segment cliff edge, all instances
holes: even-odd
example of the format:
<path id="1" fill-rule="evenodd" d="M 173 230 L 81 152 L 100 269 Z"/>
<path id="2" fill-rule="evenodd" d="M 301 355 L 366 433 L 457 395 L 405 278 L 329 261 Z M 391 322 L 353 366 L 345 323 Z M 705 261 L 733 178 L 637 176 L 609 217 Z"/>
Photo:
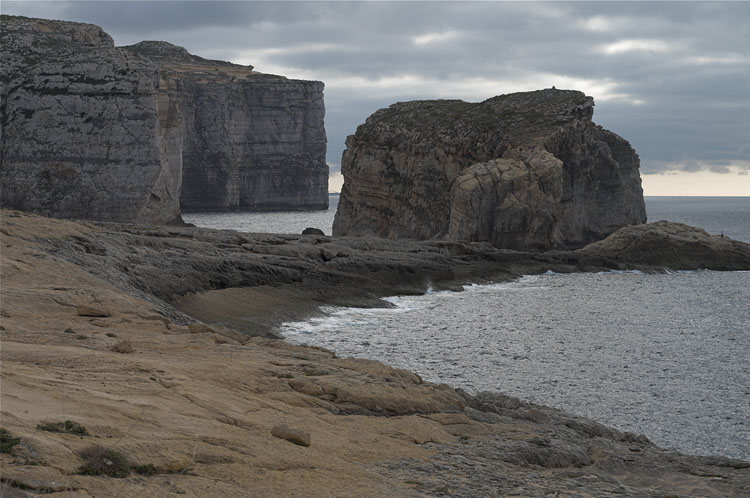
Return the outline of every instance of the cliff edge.
<path id="1" fill-rule="evenodd" d="M 129 47 L 115 48 L 112 38 L 96 25 L 2 15 L 0 55 L 0 205 L 51 216 L 155 224 L 179 221 L 181 207 L 194 210 L 261 209 L 322 209 L 328 206 L 324 124 L 323 83 L 259 74 L 252 67 L 203 59 L 166 42 L 144 42 Z"/>
<path id="2" fill-rule="evenodd" d="M 190 54 L 183 48 L 165 42 L 146 41 L 122 48 L 126 51 L 141 55 L 158 64 L 164 83 L 175 97 L 181 115 L 184 140 L 182 152 L 183 169 L 180 205 L 184 211 L 323 209 L 328 208 L 328 167 L 325 161 L 326 145 L 324 119 L 323 82 L 296 80 L 254 71 L 253 67 L 206 59 Z"/>
<path id="3" fill-rule="evenodd" d="M 98 27 L 88 24 L 2 16 L 0 39 L 0 120 L 2 131 L 0 142 L 0 205 L 52 216 L 152 223 L 166 223 L 180 218 L 179 199 L 182 139 L 179 115 L 170 96 L 160 86 L 157 66 L 146 59 L 115 49 L 112 38 Z"/>
<path id="4" fill-rule="evenodd" d="M 500 248 L 531 250 L 579 247 L 603 238 L 623 226 L 647 221 L 639 173 L 639 158 L 626 140 L 592 122 L 594 100 L 578 91 L 549 89 L 498 96 L 480 103 L 446 100 L 402 102 L 376 112 L 347 139 L 341 167 L 345 180 L 333 229 L 335 235 L 373 235 L 389 238 L 443 239 L 488 242 Z"/>

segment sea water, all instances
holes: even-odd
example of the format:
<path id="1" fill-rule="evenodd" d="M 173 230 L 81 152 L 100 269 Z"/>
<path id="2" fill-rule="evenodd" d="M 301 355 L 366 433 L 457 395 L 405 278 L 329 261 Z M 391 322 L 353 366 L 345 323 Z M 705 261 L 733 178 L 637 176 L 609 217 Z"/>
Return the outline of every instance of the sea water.
<path id="1" fill-rule="evenodd" d="M 430 292 L 422 296 L 393 296 L 386 299 L 394 306 L 389 309 L 323 308 L 324 316 L 282 325 L 281 331 L 289 341 L 325 346 L 344 356 L 372 358 L 416 372 L 427 380 L 464 388 L 469 392 L 498 391 L 586 416 L 617 428 L 647 435 L 656 444 L 688 453 L 719 455 L 750 460 L 750 272 L 694 271 L 653 275 L 636 272 L 611 272 L 592 274 L 547 274 L 524 277 L 515 282 L 467 286 L 463 292 Z M 710 232 L 750 242 L 750 198 L 692 198 L 646 197 L 649 220 L 667 219 L 702 227 Z M 215 228 L 298 233 L 308 225 L 330 232 L 337 199 L 334 195 L 328 212 L 185 216 L 186 221 Z"/>

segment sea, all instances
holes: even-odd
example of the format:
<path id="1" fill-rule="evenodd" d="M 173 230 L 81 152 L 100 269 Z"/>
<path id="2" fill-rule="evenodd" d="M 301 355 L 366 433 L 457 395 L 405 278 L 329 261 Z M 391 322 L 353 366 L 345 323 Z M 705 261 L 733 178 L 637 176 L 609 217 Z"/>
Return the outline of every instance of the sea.
<path id="1" fill-rule="evenodd" d="M 578 414 L 622 430 L 643 434 L 660 446 L 690 454 L 713 455 L 750 460 L 750 272 L 670 271 L 660 274 L 614 271 L 598 273 L 526 275 L 515 281 L 481 285 L 467 284 L 462 292 L 428 292 L 421 296 L 386 296 L 391 307 L 372 309 L 323 306 L 321 315 L 305 321 L 284 323 L 279 330 L 289 342 L 325 346 L 339 355 L 375 359 L 416 372 L 427 381 L 444 383 L 472 392 L 497 391 Z M 645 197 L 649 222 L 664 219 L 704 228 L 707 232 L 750 242 L 750 197 Z M 329 235 L 339 196 L 331 195 L 328 211 L 268 213 L 205 213 L 184 215 L 185 221 L 201 226 L 253 232 L 299 233 L 306 227 L 320 228 Z"/>

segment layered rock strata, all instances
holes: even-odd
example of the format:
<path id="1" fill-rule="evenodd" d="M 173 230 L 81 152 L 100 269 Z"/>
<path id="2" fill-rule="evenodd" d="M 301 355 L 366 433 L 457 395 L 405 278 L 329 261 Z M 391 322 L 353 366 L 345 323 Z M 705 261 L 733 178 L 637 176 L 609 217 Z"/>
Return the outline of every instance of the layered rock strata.
<path id="1" fill-rule="evenodd" d="M 115 48 L 111 37 L 95 25 L 2 16 L 0 59 L 0 120 L 2 127 L 0 154 L 0 201 L 2 205 L 53 216 L 153 223 L 165 223 L 179 218 L 182 137 L 180 116 L 171 97 L 159 84 L 158 67 L 150 61 Z"/>
<path id="2" fill-rule="evenodd" d="M 55 216 L 159 224 L 179 220 L 181 206 L 191 210 L 262 209 L 323 209 L 328 203 L 322 82 L 293 80 L 254 72 L 252 67 L 202 59 L 165 42 L 145 42 L 125 48 L 115 48 L 112 39 L 96 25 L 2 16 L 1 117 L 2 129 L 0 161 L 3 206 Z"/>
<path id="3" fill-rule="evenodd" d="M 159 65 L 161 75 L 177 99 L 182 119 L 184 136 L 182 189 L 180 196 L 180 206 L 185 211 L 223 210 L 325 209 L 328 205 L 328 168 L 325 161 L 326 141 L 324 126 L 323 82 L 285 79 L 285 77 L 258 73 L 251 67 L 204 59 L 190 54 L 183 48 L 164 42 L 142 42 L 123 49 L 145 56 Z"/>
<path id="4" fill-rule="evenodd" d="M 535 250 L 578 247 L 603 238 L 623 226 L 647 221 L 639 173 L 639 157 L 625 139 L 592 123 L 594 100 L 580 92 L 550 89 L 495 97 L 478 104 L 454 100 L 400 102 L 375 113 L 349 137 L 342 159 L 342 170 L 345 180 L 333 229 L 335 235 L 373 235 L 389 238 L 443 239 L 488 242 L 500 248 Z"/>

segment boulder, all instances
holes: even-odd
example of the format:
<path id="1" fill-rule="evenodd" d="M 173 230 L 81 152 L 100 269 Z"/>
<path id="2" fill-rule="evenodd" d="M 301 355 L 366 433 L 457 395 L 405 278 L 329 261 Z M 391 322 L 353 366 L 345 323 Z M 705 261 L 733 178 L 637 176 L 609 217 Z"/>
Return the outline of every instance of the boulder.
<path id="1" fill-rule="evenodd" d="M 87 317 L 111 317 L 112 315 L 110 310 L 102 306 L 96 304 L 90 305 L 85 304 L 81 304 L 76 307 L 77 315 Z"/>
<path id="2" fill-rule="evenodd" d="M 478 104 L 454 100 L 417 101 L 398 103 L 374 113 L 349 137 L 341 162 L 345 181 L 333 227 L 333 235 L 374 236 L 393 238 L 440 239 L 488 242 L 499 248 L 526 250 L 576 248 L 603 238 L 623 226 L 647 221 L 639 171 L 639 158 L 626 140 L 592 123 L 594 100 L 578 91 L 548 89 L 494 97 Z"/>
<path id="3" fill-rule="evenodd" d="M 311 444 L 311 439 L 310 434 L 300 429 L 290 427 L 282 424 L 274 426 L 271 431 L 272 435 L 278 438 L 284 439 L 300 446 L 309 447 Z"/>
<path id="4" fill-rule="evenodd" d="M 110 349 L 111 351 L 119 353 L 128 354 L 133 353 L 134 349 L 131 341 L 127 340 L 123 340 L 114 345 Z"/>

